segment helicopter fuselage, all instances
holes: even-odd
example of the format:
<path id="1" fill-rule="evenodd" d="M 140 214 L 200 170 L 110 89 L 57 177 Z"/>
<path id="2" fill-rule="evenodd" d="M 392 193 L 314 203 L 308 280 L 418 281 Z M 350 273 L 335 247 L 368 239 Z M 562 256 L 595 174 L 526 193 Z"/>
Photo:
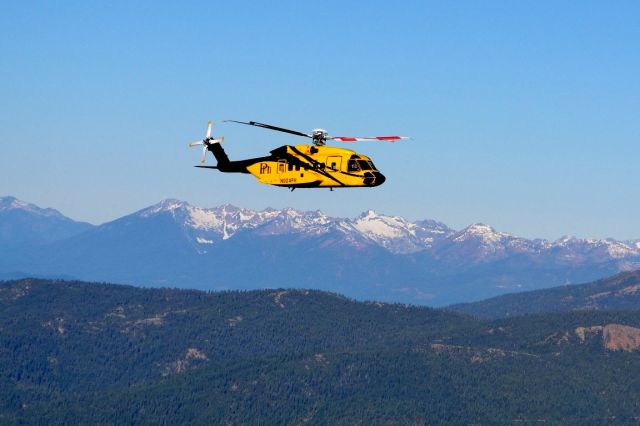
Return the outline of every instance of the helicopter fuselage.
<path id="1" fill-rule="evenodd" d="M 216 168 L 222 172 L 249 173 L 256 177 L 260 183 L 291 188 L 312 188 L 373 187 L 381 185 L 386 179 L 376 168 L 369 157 L 348 149 L 326 146 L 300 145 L 286 145 L 271 151 L 270 156 L 230 162 L 220 144 L 213 144 L 209 148 L 219 162 Z"/>

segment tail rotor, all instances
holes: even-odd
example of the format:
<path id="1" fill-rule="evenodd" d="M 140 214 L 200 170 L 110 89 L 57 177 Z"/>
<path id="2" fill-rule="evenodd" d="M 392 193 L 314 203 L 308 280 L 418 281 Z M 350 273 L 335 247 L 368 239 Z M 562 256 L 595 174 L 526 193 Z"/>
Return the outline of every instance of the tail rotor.
<path id="1" fill-rule="evenodd" d="M 214 144 L 220 143 L 224 141 L 224 137 L 214 138 L 211 136 L 212 132 L 212 128 L 213 122 L 209 119 L 205 138 L 199 141 L 196 141 L 188 144 L 189 148 L 202 145 L 203 147 L 202 152 L 200 160 L 200 164 L 205 164 L 206 154 L 210 146 Z"/>

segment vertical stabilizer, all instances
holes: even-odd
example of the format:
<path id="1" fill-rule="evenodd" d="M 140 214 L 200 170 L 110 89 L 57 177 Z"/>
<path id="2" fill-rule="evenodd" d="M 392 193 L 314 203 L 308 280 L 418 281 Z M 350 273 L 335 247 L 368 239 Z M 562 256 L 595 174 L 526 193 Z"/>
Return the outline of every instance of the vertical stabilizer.
<path id="1" fill-rule="evenodd" d="M 226 153 L 219 142 L 215 142 L 207 145 L 208 150 L 212 152 L 218 163 L 218 168 L 223 168 L 229 165 L 230 161 Z"/>

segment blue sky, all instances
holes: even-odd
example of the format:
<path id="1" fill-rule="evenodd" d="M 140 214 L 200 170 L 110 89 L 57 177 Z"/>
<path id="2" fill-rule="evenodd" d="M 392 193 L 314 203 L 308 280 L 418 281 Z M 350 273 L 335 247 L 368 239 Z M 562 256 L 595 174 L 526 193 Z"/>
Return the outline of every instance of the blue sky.
<path id="1" fill-rule="evenodd" d="M 203 207 L 229 203 L 250 208 L 289 207 L 324 211 L 330 215 L 353 216 L 369 208 L 414 219 L 436 218 L 457 229 L 478 221 L 518 235 L 556 239 L 563 234 L 640 239 L 640 144 L 640 2 L 489 2 L 257 2 L 69 2 L 8 2 L 0 15 L 0 195 L 12 195 L 40 205 L 55 207 L 73 218 L 99 224 L 172 196 Z M 252 176 L 225 175 L 194 168 L 200 151 L 186 149 L 186 143 L 203 136 L 208 118 L 215 120 L 214 135 L 224 135 L 226 151 L 232 159 L 262 155 L 279 145 L 301 143 L 296 137 L 220 122 L 225 119 L 254 120 L 305 131 L 320 126 L 337 135 L 404 134 L 414 140 L 395 144 L 359 144 L 357 150 L 371 156 L 388 179 L 382 187 L 371 189 L 290 191 L 258 184 Z"/>

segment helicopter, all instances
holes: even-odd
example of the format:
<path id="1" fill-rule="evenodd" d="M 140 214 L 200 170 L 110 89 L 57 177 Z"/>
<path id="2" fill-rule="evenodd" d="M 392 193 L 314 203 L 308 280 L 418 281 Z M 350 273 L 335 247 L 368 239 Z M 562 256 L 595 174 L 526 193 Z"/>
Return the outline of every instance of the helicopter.
<path id="1" fill-rule="evenodd" d="M 221 144 L 225 137 L 216 138 L 212 137 L 212 121 L 208 121 L 205 139 L 190 143 L 188 147 L 203 146 L 200 164 L 194 167 L 213 169 L 226 173 L 240 173 L 251 174 L 257 178 L 260 183 L 288 188 L 292 191 L 297 188 L 331 188 L 375 187 L 384 183 L 386 178 L 376 167 L 368 156 L 359 154 L 353 150 L 325 145 L 329 141 L 349 142 L 368 141 L 383 141 L 392 142 L 410 138 L 403 136 L 345 137 L 330 136 L 326 130 L 318 128 L 309 133 L 302 132 L 253 121 L 247 122 L 232 120 L 225 121 L 282 132 L 311 139 L 313 144 L 285 145 L 271 151 L 269 156 L 234 161 L 230 161 Z M 207 151 L 211 152 L 217 160 L 217 166 L 205 165 Z"/>

